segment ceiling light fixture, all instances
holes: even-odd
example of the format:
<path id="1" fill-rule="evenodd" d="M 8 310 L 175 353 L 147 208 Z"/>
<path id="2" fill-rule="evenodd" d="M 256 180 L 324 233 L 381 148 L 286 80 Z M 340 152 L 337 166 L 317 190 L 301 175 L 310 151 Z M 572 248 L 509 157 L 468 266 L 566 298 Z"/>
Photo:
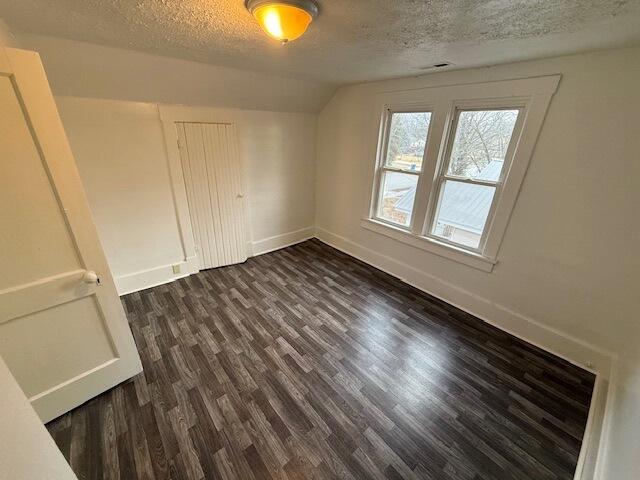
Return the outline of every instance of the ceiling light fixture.
<path id="1" fill-rule="evenodd" d="M 314 0 L 246 0 L 245 5 L 248 10 L 256 19 L 264 31 L 270 36 L 285 44 L 300 37 L 307 29 L 309 25 L 318 15 L 318 6 Z"/>

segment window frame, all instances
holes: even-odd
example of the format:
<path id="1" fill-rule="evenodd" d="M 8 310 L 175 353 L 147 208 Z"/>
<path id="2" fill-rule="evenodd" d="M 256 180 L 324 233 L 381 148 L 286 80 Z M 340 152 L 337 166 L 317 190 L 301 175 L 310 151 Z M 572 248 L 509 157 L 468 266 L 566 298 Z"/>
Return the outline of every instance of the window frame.
<path id="1" fill-rule="evenodd" d="M 419 184 L 423 175 L 426 158 L 426 154 L 432 130 L 431 127 L 434 113 L 433 108 L 416 106 L 415 108 L 408 107 L 397 109 L 387 108 L 382 121 L 379 153 L 377 154 L 378 161 L 375 176 L 375 180 L 373 194 L 373 200 L 371 204 L 370 218 L 385 224 L 408 231 L 412 231 L 415 220 L 415 206 L 416 200 L 414 197 L 414 204 L 409 225 L 403 225 L 384 218 L 379 215 L 380 205 L 382 200 L 383 190 L 383 181 L 387 172 L 391 172 L 414 175 L 418 178 L 417 184 Z M 421 167 L 419 171 L 404 170 L 399 168 L 390 167 L 386 165 L 390 133 L 393 115 L 400 113 L 430 113 L 429 127 L 427 131 L 423 153 Z"/>
<path id="2" fill-rule="evenodd" d="M 384 92 L 377 95 L 380 114 L 375 125 L 376 135 L 375 163 L 371 177 L 373 184 L 361 227 L 410 245 L 488 272 L 492 270 L 497 261 L 498 252 L 503 238 L 551 99 L 557 88 L 561 75 L 468 84 L 435 86 L 406 91 Z M 445 179 L 467 181 L 447 174 L 459 113 L 466 110 L 493 110 L 497 109 L 518 109 L 519 113 L 505 157 L 505 162 L 498 182 L 489 184 L 496 189 L 478 249 L 473 249 L 434 235 L 432 229 Z M 416 173 L 418 180 L 410 225 L 406 227 L 378 217 L 377 213 L 382 190 L 386 158 L 389 132 L 393 113 L 431 112 L 421 171 Z M 479 180 L 468 183 L 487 183 Z M 390 170 L 409 173 L 400 169 Z"/>

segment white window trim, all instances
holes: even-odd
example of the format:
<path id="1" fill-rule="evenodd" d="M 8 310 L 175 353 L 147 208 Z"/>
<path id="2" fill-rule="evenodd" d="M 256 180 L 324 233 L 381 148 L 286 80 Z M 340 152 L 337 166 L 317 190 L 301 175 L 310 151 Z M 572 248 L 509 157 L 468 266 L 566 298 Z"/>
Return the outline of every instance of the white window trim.
<path id="1" fill-rule="evenodd" d="M 361 226 L 369 230 L 395 239 L 399 241 L 490 273 L 496 263 L 502 241 L 551 99 L 557 88 L 561 75 L 531 78 L 447 86 L 437 86 L 406 91 L 386 92 L 378 96 L 379 117 L 376 126 L 376 139 L 375 162 L 372 174 L 373 186 Z M 513 152 L 508 152 L 502 178 L 502 185 L 493 202 L 481 250 L 475 251 L 442 241 L 432 236 L 428 230 L 436 201 L 434 184 L 443 165 L 450 140 L 449 133 L 457 109 L 515 107 L 521 109 L 512 143 Z M 407 228 L 376 218 L 382 167 L 385 161 L 387 132 L 392 112 L 427 111 L 432 112 L 422 168 L 419 177 L 411 223 Z"/>
<path id="2" fill-rule="evenodd" d="M 473 267 L 483 271 L 490 272 L 496 262 L 486 258 L 479 254 L 459 248 L 454 245 L 446 244 L 430 237 L 422 237 L 414 234 L 398 226 L 383 222 L 376 219 L 364 219 L 360 222 L 362 227 L 373 232 L 392 238 L 403 243 Z"/>

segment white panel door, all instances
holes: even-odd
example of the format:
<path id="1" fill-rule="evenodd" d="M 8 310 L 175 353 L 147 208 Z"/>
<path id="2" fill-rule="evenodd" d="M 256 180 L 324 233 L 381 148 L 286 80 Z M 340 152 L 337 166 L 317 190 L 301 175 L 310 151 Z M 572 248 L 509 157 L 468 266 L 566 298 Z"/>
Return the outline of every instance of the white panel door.
<path id="1" fill-rule="evenodd" d="M 103 253 L 74 161 L 38 55 L 33 52 L 0 48 L 0 354 L 43 421 L 49 421 L 141 371 L 140 359 Z"/>
<path id="2" fill-rule="evenodd" d="M 229 124 L 187 123 L 176 123 L 178 141 L 194 237 L 201 269 L 206 269 L 243 262 L 247 259 L 246 246 L 245 201 L 242 191 L 242 171 L 238 151 L 235 125 Z"/>

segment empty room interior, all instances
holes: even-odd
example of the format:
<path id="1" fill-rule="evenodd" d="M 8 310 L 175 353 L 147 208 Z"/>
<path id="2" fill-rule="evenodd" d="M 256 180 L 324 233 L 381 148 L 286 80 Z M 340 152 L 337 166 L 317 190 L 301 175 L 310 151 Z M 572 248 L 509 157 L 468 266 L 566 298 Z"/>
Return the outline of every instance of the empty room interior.
<path id="1" fill-rule="evenodd" d="M 550 480 L 640 480 L 640 1 L 463 0 L 0 0 L 0 480 L 297 480 L 301 479 Z"/>

